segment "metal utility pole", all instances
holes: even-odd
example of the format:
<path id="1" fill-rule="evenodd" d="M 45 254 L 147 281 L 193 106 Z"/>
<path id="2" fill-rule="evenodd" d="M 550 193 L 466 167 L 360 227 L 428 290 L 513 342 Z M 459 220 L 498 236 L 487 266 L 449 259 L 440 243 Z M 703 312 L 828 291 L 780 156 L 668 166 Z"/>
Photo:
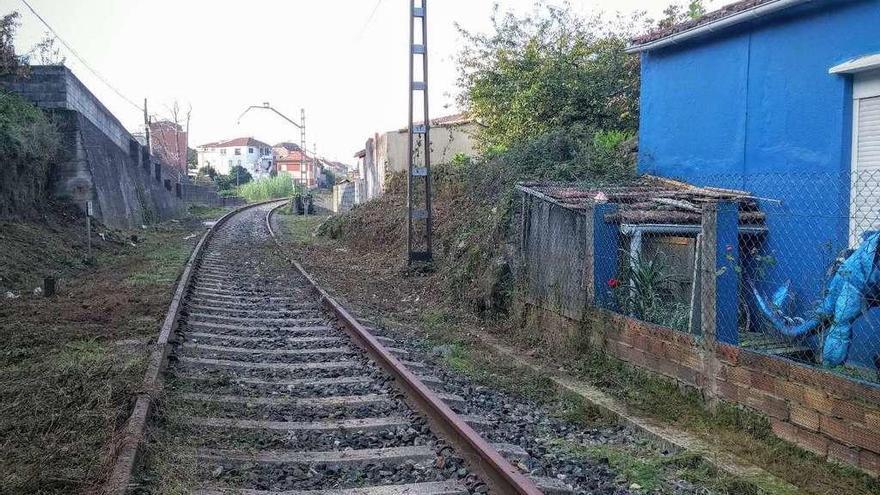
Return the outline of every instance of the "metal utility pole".
<path id="1" fill-rule="evenodd" d="M 306 155 L 306 138 L 305 115 L 305 111 L 303 107 L 301 110 L 301 124 L 300 128 L 301 134 L 301 146 L 300 144 L 301 152 L 300 169 L 301 181 L 306 189 L 307 187 L 307 178 L 305 173 Z"/>
<path id="2" fill-rule="evenodd" d="M 430 120 L 429 115 L 428 69 L 427 18 L 427 0 L 410 0 L 410 41 L 408 49 L 409 57 L 409 105 L 408 166 L 408 193 L 407 197 L 408 217 L 408 264 L 429 263 L 433 261 L 432 250 L 431 164 Z M 421 93 L 423 113 L 422 124 L 417 124 L 415 115 L 416 105 L 416 93 Z M 418 138 L 424 154 L 423 166 L 417 163 L 415 145 Z M 420 58 L 422 65 L 422 80 L 416 80 L 416 65 Z M 421 35 L 417 36 L 417 25 L 421 26 Z"/>

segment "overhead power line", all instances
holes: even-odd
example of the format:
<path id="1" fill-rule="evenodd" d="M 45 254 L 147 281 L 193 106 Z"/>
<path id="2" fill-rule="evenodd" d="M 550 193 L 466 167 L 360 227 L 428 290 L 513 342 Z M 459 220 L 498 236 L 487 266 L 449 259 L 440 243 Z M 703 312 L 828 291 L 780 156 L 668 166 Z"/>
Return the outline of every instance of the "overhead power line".
<path id="1" fill-rule="evenodd" d="M 30 4 L 27 0 L 22 0 L 22 2 L 33 14 L 52 34 L 82 65 L 104 84 L 126 102 L 142 112 L 144 108 L 126 96 L 97 71 L 88 64 L 83 57 L 78 54 L 76 50 L 63 39 L 55 30 Z"/>
<path id="2" fill-rule="evenodd" d="M 356 41 L 359 41 L 363 36 L 370 25 L 383 1 L 384 0 L 378 0 L 371 13 L 361 30 L 356 38 Z"/>

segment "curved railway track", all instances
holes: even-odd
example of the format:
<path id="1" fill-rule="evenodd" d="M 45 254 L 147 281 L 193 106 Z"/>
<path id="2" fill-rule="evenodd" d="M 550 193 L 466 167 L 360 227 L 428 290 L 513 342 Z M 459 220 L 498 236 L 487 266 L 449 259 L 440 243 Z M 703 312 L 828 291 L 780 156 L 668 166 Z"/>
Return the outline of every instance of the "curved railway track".
<path id="1" fill-rule="evenodd" d="M 202 495 L 447 495 L 478 493 L 519 494 L 560 493 L 552 480 L 529 480 L 510 464 L 526 454 L 520 447 L 487 443 L 475 431 L 485 418 L 457 415 L 455 411 L 465 400 L 443 392 L 438 379 L 426 374 L 421 363 L 408 361 L 407 351 L 390 347 L 385 339 L 374 336 L 314 282 L 299 264 L 285 259 L 272 227 L 272 215 L 282 201 L 243 208 L 216 226 L 196 255 L 179 313 L 166 378 L 163 428 L 175 429 L 166 435 L 165 446 L 188 453 L 196 486 L 193 492 Z M 135 491 L 158 492 L 164 488 L 147 484 Z M 148 466 L 145 478 L 167 482 L 159 475 L 151 476 Z"/>

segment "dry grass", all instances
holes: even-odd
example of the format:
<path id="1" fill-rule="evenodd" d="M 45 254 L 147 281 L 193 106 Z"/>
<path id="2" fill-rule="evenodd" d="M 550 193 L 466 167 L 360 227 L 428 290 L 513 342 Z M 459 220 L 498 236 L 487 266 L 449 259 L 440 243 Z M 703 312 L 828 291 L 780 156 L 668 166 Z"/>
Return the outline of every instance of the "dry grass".
<path id="1" fill-rule="evenodd" d="M 96 239 L 94 260 L 85 260 L 82 238 L 76 221 L 65 222 L 63 217 L 44 223 L 8 223 L 0 226 L 5 290 L 14 290 L 20 298 L 0 300 L 2 350 L 0 356 L 0 486 L 3 493 L 92 493 L 107 471 L 108 444 L 117 428 L 126 420 L 143 377 L 149 342 L 156 338 L 180 270 L 203 229 L 198 218 L 163 224 L 133 233 L 99 228 L 107 240 Z M 58 296 L 47 300 L 30 293 L 44 274 L 58 275 Z"/>

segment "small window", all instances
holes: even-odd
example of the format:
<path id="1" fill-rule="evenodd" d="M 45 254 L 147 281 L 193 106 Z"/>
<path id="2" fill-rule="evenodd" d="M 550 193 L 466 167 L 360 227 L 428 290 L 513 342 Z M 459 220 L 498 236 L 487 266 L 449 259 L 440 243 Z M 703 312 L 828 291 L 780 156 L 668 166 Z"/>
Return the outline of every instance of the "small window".
<path id="1" fill-rule="evenodd" d="M 226 155 L 227 153 L 227 149 L 223 148 L 219 150 L 221 155 Z"/>
<path id="2" fill-rule="evenodd" d="M 239 148 L 235 148 L 234 153 L 236 156 L 240 156 L 241 154 L 241 149 Z"/>
<path id="3" fill-rule="evenodd" d="M 253 154 L 254 152 L 254 148 L 248 148 L 248 152 L 249 154 Z"/>

